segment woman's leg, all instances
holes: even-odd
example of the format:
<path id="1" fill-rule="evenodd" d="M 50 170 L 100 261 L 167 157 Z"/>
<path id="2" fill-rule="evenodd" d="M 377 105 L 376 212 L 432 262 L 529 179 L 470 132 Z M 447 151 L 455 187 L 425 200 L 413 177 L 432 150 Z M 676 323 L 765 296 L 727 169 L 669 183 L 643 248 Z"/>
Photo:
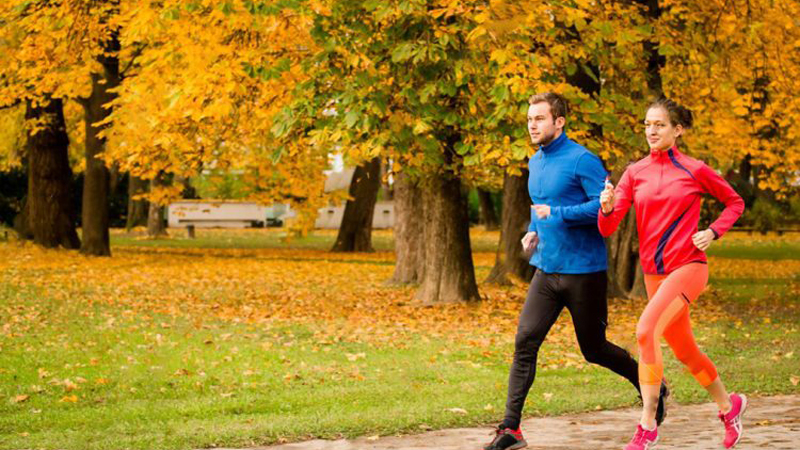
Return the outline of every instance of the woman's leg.
<path id="1" fill-rule="evenodd" d="M 747 397 L 740 394 L 729 395 L 717 372 L 716 368 L 707 355 L 700 351 L 694 338 L 687 308 L 686 313 L 681 315 L 664 330 L 664 336 L 678 359 L 685 365 L 695 378 L 707 391 L 717 404 L 720 411 L 719 417 L 725 426 L 725 436 L 723 442 L 724 448 L 731 448 L 739 442 L 743 431 L 742 418 L 747 406 Z M 694 302 L 699 296 L 707 281 L 707 269 L 705 265 L 693 264 L 680 269 L 676 277 L 665 281 L 663 288 L 670 288 L 671 283 L 680 288 L 681 294 L 689 302 Z"/>
<path id="2" fill-rule="evenodd" d="M 660 385 L 663 378 L 663 357 L 660 346 L 660 339 L 668 328 L 684 316 L 688 322 L 688 304 L 701 293 L 707 280 L 707 266 L 703 264 L 689 264 L 665 276 L 645 275 L 645 281 L 650 299 L 647 306 L 641 316 L 637 328 L 637 337 L 640 352 L 639 367 L 639 375 L 644 407 L 642 412 L 641 425 L 647 429 L 653 429 Z"/>
<path id="3" fill-rule="evenodd" d="M 677 358 L 685 365 L 695 378 L 708 392 L 723 413 L 727 413 L 731 407 L 729 395 L 722 382 L 713 363 L 699 348 L 694 338 L 688 310 L 678 318 L 664 332 L 664 336 Z M 704 288 L 707 280 L 707 266 L 702 264 L 693 264 L 684 267 L 691 269 L 691 273 L 687 270 L 677 276 L 674 282 L 683 288 L 683 293 L 691 303 L 695 302 Z"/>

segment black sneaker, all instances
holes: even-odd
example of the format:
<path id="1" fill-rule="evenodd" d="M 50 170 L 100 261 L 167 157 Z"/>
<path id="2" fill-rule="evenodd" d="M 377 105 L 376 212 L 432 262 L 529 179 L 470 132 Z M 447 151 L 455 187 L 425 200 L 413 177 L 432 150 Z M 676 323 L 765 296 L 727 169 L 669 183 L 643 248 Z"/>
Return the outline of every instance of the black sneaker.
<path id="1" fill-rule="evenodd" d="M 667 387 L 666 382 L 662 380 L 660 391 L 658 404 L 655 419 L 658 426 L 662 423 L 667 415 L 666 401 L 670 394 L 669 388 Z"/>
<path id="2" fill-rule="evenodd" d="M 520 429 L 515 430 L 499 425 L 494 432 L 495 436 L 492 442 L 483 446 L 483 450 L 514 450 L 523 448 L 527 446 L 527 443 L 522 434 Z"/>

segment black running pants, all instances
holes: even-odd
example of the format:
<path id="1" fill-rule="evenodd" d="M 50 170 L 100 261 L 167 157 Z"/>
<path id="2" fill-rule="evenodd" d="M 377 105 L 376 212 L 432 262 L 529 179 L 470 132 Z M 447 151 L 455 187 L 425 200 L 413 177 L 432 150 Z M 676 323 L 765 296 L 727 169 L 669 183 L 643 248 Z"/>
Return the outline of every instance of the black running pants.
<path id="1" fill-rule="evenodd" d="M 627 351 L 607 341 L 606 334 L 608 309 L 606 296 L 607 286 L 607 276 L 605 271 L 587 274 L 549 274 L 538 270 L 532 279 L 520 317 L 515 342 L 515 352 L 510 372 L 506 410 L 504 423 L 515 429 L 519 426 L 524 403 L 535 377 L 538 351 L 547 334 L 565 306 L 570 311 L 580 349 L 587 361 L 607 368 L 625 378 L 639 390 L 637 363 Z"/>

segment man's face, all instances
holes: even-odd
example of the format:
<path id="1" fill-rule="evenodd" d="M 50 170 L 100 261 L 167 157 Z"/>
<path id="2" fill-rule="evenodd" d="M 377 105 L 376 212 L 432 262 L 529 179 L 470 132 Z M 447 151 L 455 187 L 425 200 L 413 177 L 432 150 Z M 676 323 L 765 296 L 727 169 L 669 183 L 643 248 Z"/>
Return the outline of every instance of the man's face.
<path id="1" fill-rule="evenodd" d="M 553 141 L 560 133 L 563 128 L 565 119 L 562 116 L 554 120 L 551 111 L 550 105 L 546 102 L 540 102 L 529 106 L 527 118 L 527 122 L 528 130 L 532 143 L 536 145 L 546 145 Z"/>

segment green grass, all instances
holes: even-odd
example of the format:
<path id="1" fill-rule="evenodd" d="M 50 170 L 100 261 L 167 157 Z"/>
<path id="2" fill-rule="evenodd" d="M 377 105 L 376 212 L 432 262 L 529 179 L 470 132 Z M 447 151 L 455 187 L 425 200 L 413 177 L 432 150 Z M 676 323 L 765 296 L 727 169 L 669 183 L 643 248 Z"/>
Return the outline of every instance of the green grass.
<path id="1" fill-rule="evenodd" d="M 45 270 L 30 268 L 0 274 L 0 449 L 38 448 L 53 449 L 184 449 L 214 447 L 246 447 L 314 437 L 331 438 L 389 434 L 494 423 L 502 418 L 515 323 L 509 323 L 507 334 L 488 342 L 438 338 L 422 333 L 409 333 L 390 345 L 320 339 L 317 328 L 331 324 L 262 323 L 251 324 L 146 311 L 104 301 L 76 301 L 65 284 L 63 295 L 36 287 L 36 280 L 49 274 Z M 800 393 L 791 378 L 800 375 L 796 350 L 800 345 L 797 275 L 787 278 L 712 278 L 711 283 L 725 301 L 719 321 L 695 323 L 695 334 L 703 350 L 712 358 L 729 389 L 759 395 Z M 565 349 L 546 342 L 540 354 L 540 368 L 524 414 L 549 415 L 636 405 L 635 391 L 623 380 L 607 370 L 587 365 L 558 366 Z M 329 249 L 334 236 L 323 233 L 286 244 L 279 233 L 229 233 L 214 231 L 189 243 L 182 239 L 150 241 L 115 235 L 114 246 L 137 246 L 223 248 L 292 248 Z M 666 349 L 666 371 L 678 402 L 708 402 L 706 393 Z M 759 242 L 737 248 L 734 253 L 748 259 L 761 252 L 794 255 L 779 245 Z M 495 235 L 480 234 L 476 247 L 489 249 Z M 391 236 L 379 236 L 376 247 L 390 244 Z M 74 394 L 78 402 L 60 401 Z M 20 394 L 29 396 L 25 401 L 14 401 Z M 208 298 L 227 293 L 221 288 Z"/>
<path id="2" fill-rule="evenodd" d="M 714 256 L 726 258 L 745 259 L 780 260 L 789 259 L 800 259 L 800 239 L 797 239 L 795 234 L 795 237 L 788 237 L 785 239 L 773 241 L 757 241 L 749 242 L 745 240 L 738 239 L 729 241 L 723 238 L 720 242 L 711 246 L 707 252 L 708 256 Z"/>
<path id="3" fill-rule="evenodd" d="M 172 316 L 129 314 L 110 306 L 79 306 L 66 301 L 40 299 L 36 291 L 4 288 L 5 311 L 38 311 L 39 321 L 0 339 L 0 396 L 0 448 L 131 449 L 181 449 L 219 446 L 238 447 L 273 443 L 281 439 L 296 440 L 311 436 L 331 438 L 419 431 L 423 428 L 440 428 L 483 424 L 501 419 L 511 344 L 496 348 L 491 356 L 481 354 L 485 349 L 416 335 L 399 348 L 344 342 L 319 343 L 309 328 L 283 325 L 266 328 L 228 322 L 204 322 L 202 327 Z M 698 338 L 732 390 L 760 394 L 797 393 L 789 378 L 797 373 L 797 357 L 790 354 L 800 346 L 796 311 L 771 322 L 720 323 L 696 329 Z M 588 367 L 540 370 L 525 414 L 546 415 L 632 405 L 636 402 L 634 390 L 610 371 Z M 678 402 L 708 401 L 706 394 L 666 351 L 667 372 Z M 545 345 L 539 362 L 544 367 L 559 355 Z M 9 399 L 23 393 L 31 396 L 26 402 L 12 403 Z M 67 378 L 79 387 L 68 393 L 62 383 Z M 58 402 L 62 397 L 77 394 L 78 403 Z M 448 411 L 453 408 L 466 409 L 466 415 Z M 96 384 L 98 377 L 109 380 L 107 384 Z"/>

